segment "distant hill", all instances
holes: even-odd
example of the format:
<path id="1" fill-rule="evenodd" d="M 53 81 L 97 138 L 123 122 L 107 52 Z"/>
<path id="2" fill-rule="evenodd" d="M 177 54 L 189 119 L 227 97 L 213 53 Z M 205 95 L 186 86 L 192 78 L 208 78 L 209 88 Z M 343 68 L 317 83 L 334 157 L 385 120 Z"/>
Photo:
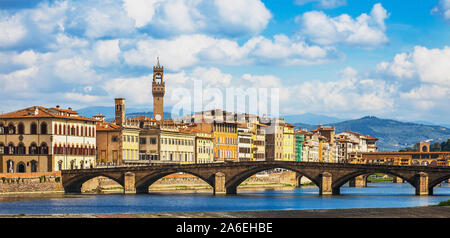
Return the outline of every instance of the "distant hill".
<path id="1" fill-rule="evenodd" d="M 328 116 L 309 113 L 304 113 L 306 114 L 285 115 L 281 117 L 285 118 L 286 122 L 293 124 L 294 123 L 300 123 L 313 125 L 324 124 L 335 123 L 345 121 L 349 119 L 345 119 L 334 117 Z"/>
<path id="2" fill-rule="evenodd" d="M 442 126 L 437 126 L 420 124 L 408 122 L 402 122 L 389 119 L 383 119 L 371 116 L 367 116 L 362 118 L 335 123 L 326 124 L 324 125 L 335 126 L 336 130 L 336 134 L 348 130 L 375 137 L 379 139 L 377 142 L 380 151 L 397 151 L 403 148 L 411 146 L 420 141 L 428 140 L 432 140 L 432 142 L 438 142 L 447 141 L 450 137 L 450 129 Z M 295 125 L 310 130 L 318 127 L 316 125 L 312 125 L 297 123 L 292 123 Z"/>

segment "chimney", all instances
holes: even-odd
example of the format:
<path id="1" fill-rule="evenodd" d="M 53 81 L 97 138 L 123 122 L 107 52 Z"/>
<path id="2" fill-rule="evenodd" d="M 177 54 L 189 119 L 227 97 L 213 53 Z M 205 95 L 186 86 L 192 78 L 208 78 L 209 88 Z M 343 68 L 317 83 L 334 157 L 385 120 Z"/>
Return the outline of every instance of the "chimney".
<path id="1" fill-rule="evenodd" d="M 60 105 L 56 105 L 56 108 L 59 109 L 60 107 Z"/>

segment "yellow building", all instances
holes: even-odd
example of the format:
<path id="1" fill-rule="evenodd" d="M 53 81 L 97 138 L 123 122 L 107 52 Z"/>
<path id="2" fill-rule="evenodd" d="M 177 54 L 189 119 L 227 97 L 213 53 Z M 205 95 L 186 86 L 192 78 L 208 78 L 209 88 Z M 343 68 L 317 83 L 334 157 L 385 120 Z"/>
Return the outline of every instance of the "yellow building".
<path id="1" fill-rule="evenodd" d="M 214 161 L 214 147 L 213 138 L 211 134 L 207 132 L 198 130 L 194 130 L 193 133 L 195 133 L 195 163 L 213 163 Z"/>
<path id="2" fill-rule="evenodd" d="M 296 126 L 288 123 L 285 123 L 283 129 L 283 160 L 286 161 L 295 161 L 294 150 L 294 127 Z"/>

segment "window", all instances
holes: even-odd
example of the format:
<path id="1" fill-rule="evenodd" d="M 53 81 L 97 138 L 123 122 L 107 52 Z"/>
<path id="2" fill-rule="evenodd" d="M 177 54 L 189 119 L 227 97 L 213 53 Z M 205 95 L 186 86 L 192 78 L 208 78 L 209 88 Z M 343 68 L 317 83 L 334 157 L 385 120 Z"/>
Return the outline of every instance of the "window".
<path id="1" fill-rule="evenodd" d="M 24 124 L 20 122 L 18 126 L 18 134 L 25 134 L 24 131 Z"/>
<path id="2" fill-rule="evenodd" d="M 146 144 L 146 138 L 140 138 L 140 144 Z"/>
<path id="3" fill-rule="evenodd" d="M 19 143 L 17 150 L 18 154 L 20 155 L 24 155 L 25 153 L 25 147 L 23 143 Z"/>
<path id="4" fill-rule="evenodd" d="M 47 155 L 49 151 L 48 152 L 48 147 L 46 143 L 42 143 L 41 146 L 41 154 Z"/>
<path id="5" fill-rule="evenodd" d="M 11 122 L 8 126 L 8 134 L 16 134 L 16 128 L 15 127 Z"/>
<path id="6" fill-rule="evenodd" d="M 15 149 L 14 144 L 10 143 L 8 146 L 8 154 L 13 155 L 11 154 L 15 154 Z"/>
<path id="7" fill-rule="evenodd" d="M 29 149 L 29 154 L 30 154 L 34 155 L 38 153 L 38 149 L 36 144 L 34 143 L 32 143 Z"/>
<path id="8" fill-rule="evenodd" d="M 156 144 L 156 138 L 150 138 L 150 144 Z"/>
<path id="9" fill-rule="evenodd" d="M 41 122 L 41 134 L 47 134 L 47 123 L 43 122 L 42 124 Z"/>
<path id="10" fill-rule="evenodd" d="M 31 162 L 31 172 L 37 172 L 37 161 L 33 160 Z"/>
<path id="11" fill-rule="evenodd" d="M 112 142 L 118 142 L 118 136 L 112 136 Z"/>

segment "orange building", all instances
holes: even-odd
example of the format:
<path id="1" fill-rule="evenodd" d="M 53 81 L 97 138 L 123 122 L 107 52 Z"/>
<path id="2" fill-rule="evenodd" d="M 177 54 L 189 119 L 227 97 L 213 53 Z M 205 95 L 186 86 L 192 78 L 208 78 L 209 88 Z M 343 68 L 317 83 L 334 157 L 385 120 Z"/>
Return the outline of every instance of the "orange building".
<path id="1" fill-rule="evenodd" d="M 214 145 L 214 162 L 224 162 L 228 161 L 237 162 L 238 160 L 238 142 L 237 123 L 233 122 L 226 122 L 228 121 L 218 122 L 215 121 L 211 123 L 206 123 L 204 122 L 196 124 L 195 126 L 202 130 L 212 134 Z"/>

